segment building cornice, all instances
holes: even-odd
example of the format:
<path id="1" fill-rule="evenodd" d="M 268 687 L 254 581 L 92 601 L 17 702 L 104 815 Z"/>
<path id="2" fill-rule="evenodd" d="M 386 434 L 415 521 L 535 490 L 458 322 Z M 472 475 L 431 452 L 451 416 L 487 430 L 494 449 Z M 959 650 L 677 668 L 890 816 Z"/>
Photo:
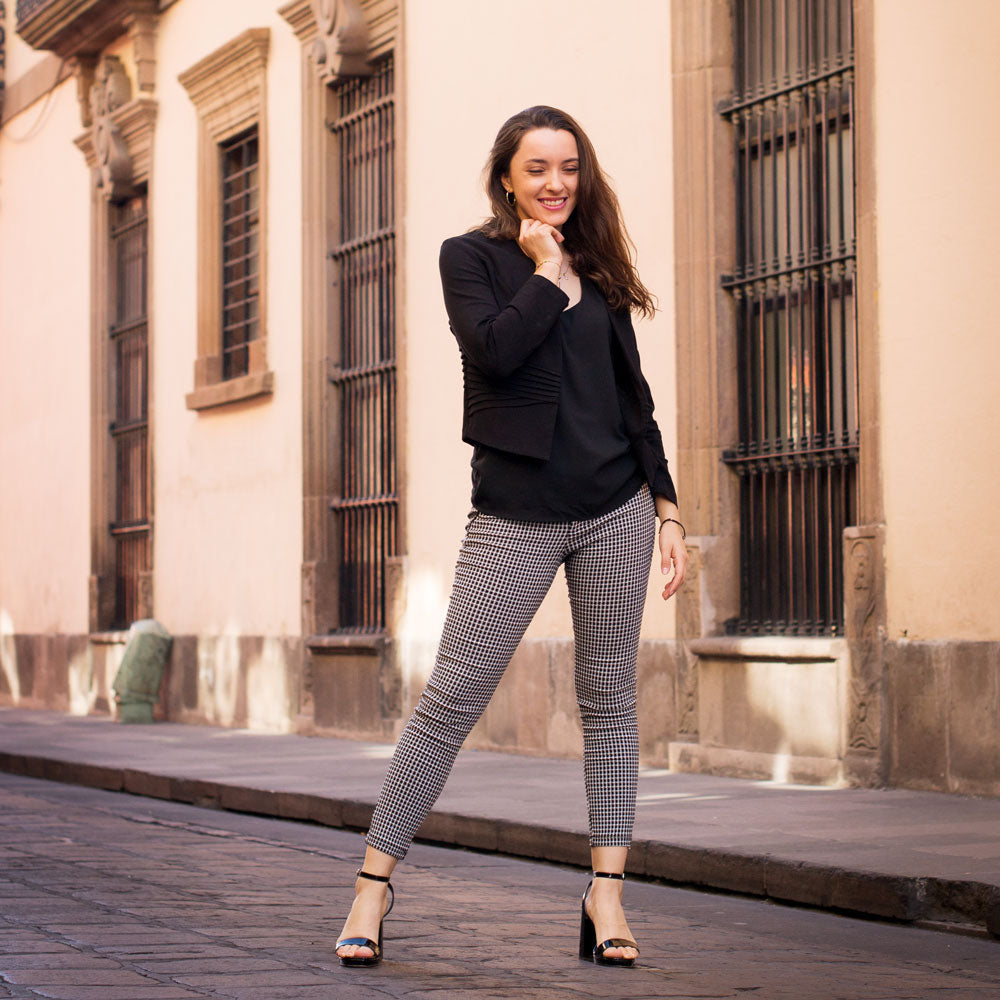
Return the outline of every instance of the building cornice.
<path id="1" fill-rule="evenodd" d="M 304 43 L 310 43 L 316 36 L 318 28 L 310 0 L 293 0 L 279 8 L 278 13 L 289 23 L 298 39 Z"/>
<path id="2" fill-rule="evenodd" d="M 215 119 L 235 113 L 237 106 L 245 104 L 256 105 L 263 89 L 270 39 L 270 28 L 250 28 L 179 74 L 178 79 L 213 133 L 224 127 Z"/>
<path id="3" fill-rule="evenodd" d="M 136 17 L 155 18 L 158 9 L 157 0 L 40 0 L 20 0 L 17 4 L 17 32 L 23 40 L 36 49 L 52 51 L 61 58 L 66 59 L 82 56 L 96 56 L 112 41 L 123 33 Z"/>

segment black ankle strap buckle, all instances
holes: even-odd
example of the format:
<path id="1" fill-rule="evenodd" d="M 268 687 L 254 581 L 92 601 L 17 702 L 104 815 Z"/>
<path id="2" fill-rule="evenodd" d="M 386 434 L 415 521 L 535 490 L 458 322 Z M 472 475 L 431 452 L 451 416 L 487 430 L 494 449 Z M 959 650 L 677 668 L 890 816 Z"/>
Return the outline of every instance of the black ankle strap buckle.
<path id="1" fill-rule="evenodd" d="M 594 871 L 593 874 L 594 877 L 605 878 L 623 881 L 626 879 L 625 873 L 612 873 L 608 872 Z"/>

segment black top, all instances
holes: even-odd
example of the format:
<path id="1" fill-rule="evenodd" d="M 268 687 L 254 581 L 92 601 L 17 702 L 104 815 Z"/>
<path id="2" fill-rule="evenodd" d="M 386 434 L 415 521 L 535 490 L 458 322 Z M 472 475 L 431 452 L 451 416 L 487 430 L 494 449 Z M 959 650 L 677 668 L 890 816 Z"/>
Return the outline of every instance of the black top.
<path id="1" fill-rule="evenodd" d="M 558 322 L 568 300 L 564 292 L 554 283 L 534 273 L 534 265 L 514 240 L 492 239 L 476 231 L 446 240 L 441 247 L 440 266 L 444 298 L 450 324 L 461 351 L 464 388 L 462 438 L 469 443 L 546 461 L 551 458 L 562 371 L 562 339 Z M 677 502 L 654 413 L 653 401 L 641 368 L 634 330 L 628 309 L 611 310 L 601 297 L 613 330 L 611 350 L 626 438 L 653 494 Z"/>
<path id="2" fill-rule="evenodd" d="M 557 412 L 549 460 L 541 460 L 477 444 L 473 458 L 473 505 L 483 512 L 511 519 L 537 522 L 578 520 L 600 516 L 627 501 L 644 482 L 624 427 L 611 351 L 612 323 L 600 291 L 583 278 L 581 301 L 560 314 L 557 332 L 562 341 L 562 365 Z"/>

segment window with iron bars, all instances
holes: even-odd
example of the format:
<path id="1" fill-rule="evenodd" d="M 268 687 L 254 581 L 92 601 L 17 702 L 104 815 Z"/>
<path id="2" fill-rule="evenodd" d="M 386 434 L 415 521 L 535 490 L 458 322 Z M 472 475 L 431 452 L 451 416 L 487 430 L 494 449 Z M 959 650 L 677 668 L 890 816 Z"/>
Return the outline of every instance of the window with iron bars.
<path id="1" fill-rule="evenodd" d="M 114 519 L 110 526 L 115 551 L 115 579 L 114 628 L 125 628 L 140 616 L 141 576 L 150 569 L 149 473 L 148 454 L 147 287 L 147 202 L 144 194 L 110 207 L 111 294 L 110 299 L 110 357 L 112 368 L 112 418 L 110 429 L 114 475 Z"/>
<path id="2" fill-rule="evenodd" d="M 739 619 L 727 623 L 730 633 L 839 634 L 843 629 L 842 530 L 857 519 L 858 421 L 853 143 L 853 37 L 851 0 L 739 0 L 734 6 L 736 93 L 723 110 L 735 137 L 738 227 L 735 272 L 721 281 L 734 297 L 737 320 L 739 440 L 723 457 L 740 478 L 741 609 Z"/>
<path id="3" fill-rule="evenodd" d="M 393 61 L 391 53 L 375 62 L 371 76 L 343 81 L 334 87 L 335 118 L 330 124 L 336 148 L 339 188 L 335 193 L 339 231 L 337 244 L 331 251 L 338 297 L 339 356 L 332 380 L 338 391 L 340 420 L 340 496 L 330 505 L 336 519 L 339 554 L 339 632 L 380 633 L 386 626 L 386 560 L 397 553 L 395 273 L 394 142 Z"/>
<path id="4" fill-rule="evenodd" d="M 221 145 L 222 225 L 222 364 L 223 380 L 247 374 L 249 370 L 249 344 L 259 335 L 259 240 L 260 218 L 259 207 L 258 130 L 254 127 Z"/>

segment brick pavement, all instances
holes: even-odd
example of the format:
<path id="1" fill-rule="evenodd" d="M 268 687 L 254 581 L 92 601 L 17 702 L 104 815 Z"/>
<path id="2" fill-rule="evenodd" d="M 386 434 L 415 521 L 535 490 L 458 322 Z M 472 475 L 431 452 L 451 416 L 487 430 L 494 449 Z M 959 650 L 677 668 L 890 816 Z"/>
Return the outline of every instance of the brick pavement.
<path id="1" fill-rule="evenodd" d="M 636 874 L 774 899 L 907 921 L 959 925 L 1000 935 L 1000 801 L 902 790 L 820 789 L 646 770 L 640 776 L 636 839 L 629 866 Z M 0 770 L 186 802 L 364 830 L 392 747 L 377 744 L 163 723 L 150 726 L 123 726 L 103 717 L 72 717 L 50 712 L 0 708 Z M 586 815 L 579 762 L 463 751 L 440 802 L 420 832 L 425 840 L 571 864 L 587 864 Z"/>
<path id="2" fill-rule="evenodd" d="M 582 871 L 504 857 L 417 845 L 395 876 L 398 905 L 386 923 L 386 962 L 372 970 L 339 968 L 333 948 L 363 846 L 360 836 L 339 830 L 203 809 L 0 774 L 0 997 L 60 1000 L 167 1000 L 196 997 L 229 1000 L 501 1000 L 554 1000 L 765 997 L 769 1000 L 980 1000 L 1000 996 L 995 942 L 776 906 L 748 898 L 700 893 L 640 882 L 626 884 L 630 921 L 642 947 L 642 960 L 635 970 L 601 969 L 575 958 Z"/>

